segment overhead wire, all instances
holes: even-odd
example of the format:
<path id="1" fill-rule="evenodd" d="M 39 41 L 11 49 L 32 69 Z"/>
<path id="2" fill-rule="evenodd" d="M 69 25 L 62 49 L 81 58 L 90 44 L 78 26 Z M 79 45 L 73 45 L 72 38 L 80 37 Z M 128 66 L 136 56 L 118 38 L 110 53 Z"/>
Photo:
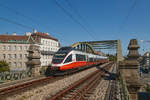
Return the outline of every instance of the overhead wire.
<path id="1" fill-rule="evenodd" d="M 24 14 L 20 12 L 5 5 L 1 3 L 0 2 L 0 7 L 2 7 L 9 10 L 11 12 L 15 13 L 15 14 L 25 18 L 31 21 L 33 22 L 31 23 L 36 23 L 36 25 L 40 25 L 37 23 L 37 19 L 36 21 L 34 17 L 34 19 L 31 17 Z M 6 18 L 2 17 L 0 17 L 0 20 L 2 20 L 12 24 L 16 24 L 14 25 L 20 26 L 24 28 L 32 29 L 32 30 L 37 28 L 33 28 L 29 26 L 16 22 Z M 60 34 L 57 34 L 53 32 L 52 32 L 49 34 L 57 35 L 61 37 L 64 37 Z M 66 40 L 61 38 L 61 40 L 67 43 L 67 41 Z"/>
<path id="2" fill-rule="evenodd" d="M 15 13 L 15 14 L 23 17 L 35 23 L 37 21 L 34 21 L 36 20 L 32 18 L 22 13 L 21 13 L 18 11 L 5 5 L 1 3 L 0 2 L 0 7 L 2 7 L 9 10 L 11 12 Z M 36 24 L 37 24 L 38 23 L 36 23 Z"/>
<path id="3" fill-rule="evenodd" d="M 26 29 L 32 29 L 32 30 L 35 28 L 32 28 L 32 27 L 22 24 L 3 17 L 0 17 L 0 20 L 8 22 L 9 23 L 17 25 L 17 26 L 23 27 L 23 28 L 26 28 Z M 68 43 L 66 40 L 61 38 L 61 40 L 65 42 Z M 53 33 L 49 33 L 54 35 L 56 35 L 56 34 Z M 57 35 L 58 35 L 58 34 Z"/>
<path id="4" fill-rule="evenodd" d="M 137 0 L 134 0 L 133 3 L 130 8 L 128 12 L 127 11 L 127 16 L 125 16 L 125 18 L 121 25 L 120 24 L 119 32 L 120 34 L 120 32 L 124 27 L 128 20 L 132 12 L 136 6 L 137 2 Z"/>
<path id="5" fill-rule="evenodd" d="M 8 22 L 8 23 L 14 24 L 23 28 L 30 29 L 34 30 L 35 29 L 29 26 L 14 21 L 3 17 L 0 17 L 0 20 Z M 61 38 L 61 40 L 67 43 L 67 41 L 64 39 Z M 53 33 L 50 33 L 50 34 L 57 35 Z M 58 35 L 58 34 L 57 34 Z M 60 35 L 60 34 L 59 35 Z"/>
<path id="6" fill-rule="evenodd" d="M 32 29 L 33 31 L 34 28 L 30 26 L 22 24 L 12 20 L 8 19 L 9 18 L 0 17 L 0 20 L 5 21 L 9 23 L 14 24 L 23 28 L 30 29 Z M 1 3 L 0 2 L 0 7 L 2 7 L 9 10 L 10 11 L 16 14 L 17 15 L 19 15 L 23 17 L 29 19 L 27 20 L 33 21 L 33 19 L 15 10 Z"/>
<path id="7" fill-rule="evenodd" d="M 28 29 L 35 29 L 31 27 L 20 23 L 14 21 L 3 17 L 0 17 L 0 20 L 5 21 L 9 23 L 14 24 L 21 27 Z"/>
<path id="8" fill-rule="evenodd" d="M 35 23 L 36 22 L 35 19 L 32 18 L 22 13 L 19 12 L 14 9 L 11 8 L 3 4 L 0 3 L 1 8 L 2 7 L 8 9 L 10 11 L 16 14 L 17 15 L 21 16 Z M 29 26 L 11 20 L 6 18 L 8 18 L 0 17 L 0 20 L 6 21 L 13 24 L 23 27 L 23 28 L 28 28 L 28 29 L 36 29 Z M 61 37 L 64 37 L 61 35 L 60 34 L 55 34 L 55 35 L 60 35 Z M 66 41 L 66 40 L 62 39 L 63 41 Z M 84 27 L 84 26 L 83 26 Z M 85 29 L 85 28 L 84 29 Z M 88 31 L 88 30 L 87 30 Z M 51 33 L 52 34 L 52 33 Z"/>
<path id="9" fill-rule="evenodd" d="M 91 28 L 89 24 L 88 22 L 87 24 L 87 22 L 79 12 L 75 7 L 73 7 L 69 0 L 64 0 L 70 8 L 80 19 L 81 21 L 82 19 L 82 22 L 86 23 L 84 24 L 87 28 L 88 26 L 89 31 L 92 33 L 96 34 Z M 95 37 L 92 35 L 91 33 L 92 37 Z"/>
<path id="10" fill-rule="evenodd" d="M 58 0 L 54 0 L 55 4 L 60 8 L 61 8 L 64 13 L 69 17 L 76 23 L 79 25 L 80 25 L 81 28 L 88 33 L 91 38 L 94 39 L 94 36 L 93 38 L 91 34 L 86 27 L 81 23 L 79 22 L 81 21 L 79 21 L 69 12 L 58 2 L 56 1 Z"/>

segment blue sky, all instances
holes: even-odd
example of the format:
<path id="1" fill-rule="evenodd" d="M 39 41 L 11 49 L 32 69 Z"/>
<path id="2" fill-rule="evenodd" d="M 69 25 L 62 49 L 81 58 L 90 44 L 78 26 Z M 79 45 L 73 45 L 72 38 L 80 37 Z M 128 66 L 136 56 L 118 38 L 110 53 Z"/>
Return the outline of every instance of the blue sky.
<path id="1" fill-rule="evenodd" d="M 74 9 L 76 9 L 78 13 L 82 16 L 82 19 L 72 10 L 65 0 L 57 0 L 69 13 L 87 29 L 90 33 L 86 31 L 77 23 L 72 20 L 66 13 L 64 13 L 62 9 L 56 5 L 55 0 L 0 0 L 0 18 L 5 18 L 27 26 L 32 28 L 30 28 L 21 27 L 3 20 L 0 20 L 0 33 L 3 34 L 7 32 L 10 34 L 17 31 L 17 34 L 25 34 L 25 32 L 33 32 L 32 27 L 36 29 L 41 32 L 49 32 L 53 36 L 59 39 L 62 45 L 70 45 L 76 42 L 81 41 L 86 41 L 111 40 L 120 39 L 122 43 L 123 47 L 123 52 L 126 56 L 127 52 L 127 48 L 130 38 L 136 38 L 139 40 L 139 44 L 147 50 L 150 49 L 149 43 L 140 43 L 140 40 L 150 40 L 150 32 L 149 28 L 150 24 L 150 5 L 149 7 L 150 1 L 148 0 L 136 0 L 136 4 L 134 5 L 135 0 L 68 0 Z M 142 53 L 144 52 L 141 48 L 140 51 Z"/>

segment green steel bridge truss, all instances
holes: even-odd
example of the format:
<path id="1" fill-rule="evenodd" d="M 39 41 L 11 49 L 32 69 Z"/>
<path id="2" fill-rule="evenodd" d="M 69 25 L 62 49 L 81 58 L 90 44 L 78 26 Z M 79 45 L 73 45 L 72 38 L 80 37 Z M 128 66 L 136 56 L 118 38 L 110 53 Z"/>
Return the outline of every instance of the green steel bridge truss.
<path id="1" fill-rule="evenodd" d="M 99 51 L 103 49 L 110 49 L 108 50 L 113 49 L 114 50 L 115 48 L 117 55 L 117 61 L 122 61 L 123 59 L 122 51 L 121 42 L 120 40 L 106 40 L 104 41 L 92 41 L 78 42 L 72 45 L 73 48 L 81 50 L 86 52 L 93 53 L 96 51 Z"/>

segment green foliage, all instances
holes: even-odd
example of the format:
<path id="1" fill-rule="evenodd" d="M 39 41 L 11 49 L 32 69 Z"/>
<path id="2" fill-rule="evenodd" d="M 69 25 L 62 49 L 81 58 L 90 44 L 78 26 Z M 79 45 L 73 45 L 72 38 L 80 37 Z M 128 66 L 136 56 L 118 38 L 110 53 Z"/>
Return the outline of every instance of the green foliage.
<path id="1" fill-rule="evenodd" d="M 8 71 L 9 73 L 10 69 L 10 68 L 7 62 L 5 61 L 0 61 L 0 72 L 3 72 Z"/>
<path id="2" fill-rule="evenodd" d="M 145 88 L 146 92 L 150 92 L 150 86 L 148 84 Z"/>
<path id="3" fill-rule="evenodd" d="M 109 56 L 109 61 L 117 61 L 117 56 L 111 55 L 112 54 L 107 54 L 108 58 Z"/>
<path id="4" fill-rule="evenodd" d="M 42 66 L 42 68 L 40 70 L 41 74 L 44 74 L 47 68 L 47 66 Z"/>

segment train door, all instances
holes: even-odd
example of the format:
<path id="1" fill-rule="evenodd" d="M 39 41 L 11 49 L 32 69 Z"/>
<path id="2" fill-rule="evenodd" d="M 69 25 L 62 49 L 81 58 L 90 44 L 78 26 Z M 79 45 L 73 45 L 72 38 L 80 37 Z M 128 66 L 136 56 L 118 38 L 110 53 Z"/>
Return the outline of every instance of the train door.
<path id="1" fill-rule="evenodd" d="M 88 64 L 89 59 L 88 55 L 86 55 L 86 66 L 90 66 Z"/>
<path id="2" fill-rule="evenodd" d="M 76 56 L 74 52 L 72 55 L 72 62 L 76 62 Z"/>

